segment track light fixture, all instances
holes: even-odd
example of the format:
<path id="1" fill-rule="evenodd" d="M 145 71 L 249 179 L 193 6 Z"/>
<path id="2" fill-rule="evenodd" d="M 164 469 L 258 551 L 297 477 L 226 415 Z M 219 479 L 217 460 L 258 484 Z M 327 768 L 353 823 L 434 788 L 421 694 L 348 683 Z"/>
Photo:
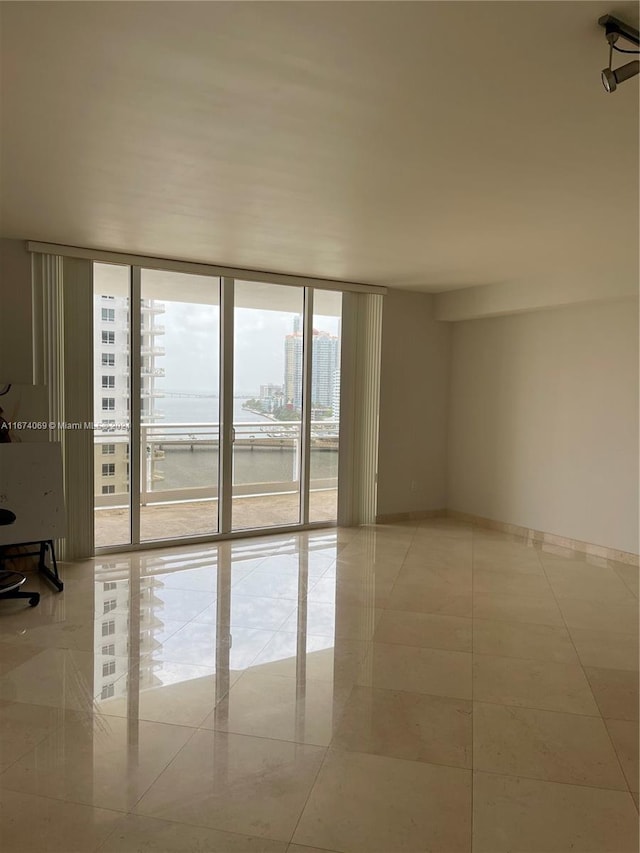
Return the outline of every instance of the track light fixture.
<path id="1" fill-rule="evenodd" d="M 609 67 L 605 69 L 601 72 L 603 86 L 608 93 L 614 92 L 619 84 L 638 74 L 640 70 L 640 61 L 636 60 L 628 63 L 614 70 Z"/>
<path id="2" fill-rule="evenodd" d="M 612 16 L 606 15 L 598 19 L 598 24 L 605 28 L 606 38 L 609 45 L 609 62 L 608 67 L 602 70 L 601 75 L 602 82 L 606 92 L 610 93 L 615 91 L 619 84 L 639 74 L 640 68 L 640 61 L 636 60 L 631 61 L 616 69 L 612 68 L 613 51 L 629 54 L 639 54 L 640 38 L 637 30 Z M 636 46 L 635 50 L 623 49 L 615 45 L 620 37 Z"/>

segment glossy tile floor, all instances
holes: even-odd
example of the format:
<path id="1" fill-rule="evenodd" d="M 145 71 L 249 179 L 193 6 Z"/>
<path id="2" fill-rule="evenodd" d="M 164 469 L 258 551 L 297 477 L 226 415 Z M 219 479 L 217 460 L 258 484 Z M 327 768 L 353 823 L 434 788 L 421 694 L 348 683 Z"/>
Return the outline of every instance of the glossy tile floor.
<path id="1" fill-rule="evenodd" d="M 108 557 L 64 567 L 65 591 L 56 595 L 33 577 L 45 594 L 38 609 L 0 600 L 0 784 L 2 853 L 134 853 L 240 853 L 397 852 L 476 853 L 630 853 L 638 849 L 638 569 L 601 560 L 586 561 L 560 549 L 539 551 L 515 538 L 442 519 L 412 524 L 320 531 Z"/>

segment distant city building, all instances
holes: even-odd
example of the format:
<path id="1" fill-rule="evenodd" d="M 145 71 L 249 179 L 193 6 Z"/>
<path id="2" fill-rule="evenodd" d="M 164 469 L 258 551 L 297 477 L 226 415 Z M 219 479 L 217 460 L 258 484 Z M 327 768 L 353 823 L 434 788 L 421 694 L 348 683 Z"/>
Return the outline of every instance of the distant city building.
<path id="1" fill-rule="evenodd" d="M 334 374 L 333 387 L 332 417 L 335 420 L 339 420 L 340 416 L 340 380 L 341 374 L 339 369 L 337 369 Z"/>
<path id="2" fill-rule="evenodd" d="M 311 389 L 312 409 L 334 409 L 335 375 L 339 368 L 339 338 L 329 332 L 313 329 L 313 364 Z M 286 403 L 299 411 L 302 405 L 303 336 L 299 328 L 299 321 L 297 317 L 294 321 L 294 331 L 285 337 L 285 375 L 284 394 Z"/>
<path id="3" fill-rule="evenodd" d="M 270 384 L 260 385 L 260 401 L 262 410 L 271 414 L 274 410 L 281 408 L 284 404 L 284 390 L 282 385 Z"/>
<path id="4" fill-rule="evenodd" d="M 261 400 L 266 398 L 283 392 L 283 386 L 274 384 L 260 385 L 260 398 Z"/>
<path id="5" fill-rule="evenodd" d="M 333 408 L 335 376 L 339 363 L 339 341 L 338 337 L 327 332 L 313 330 L 313 337 L 312 401 L 312 408 L 331 409 Z"/>
<path id="6" fill-rule="evenodd" d="M 296 409 L 301 409 L 302 371 L 302 363 L 303 337 L 301 332 L 297 330 L 285 337 L 285 365 L 284 390 L 285 404 L 291 406 Z"/>
<path id="7" fill-rule="evenodd" d="M 95 495 L 101 497 L 101 505 L 121 502 L 129 487 L 129 441 L 115 425 L 129 424 L 130 418 L 129 309 L 127 297 L 96 295 L 94 299 L 94 424 L 102 426 L 102 432 L 114 426 L 114 436 L 100 434 L 100 440 L 95 442 Z M 157 366 L 157 358 L 165 354 L 158 342 L 158 337 L 164 334 L 164 327 L 157 323 L 157 317 L 165 312 L 164 304 L 155 300 L 141 300 L 141 423 L 154 423 L 163 416 L 156 408 L 157 400 L 164 395 L 156 388 L 156 380 L 164 375 L 164 369 Z"/>

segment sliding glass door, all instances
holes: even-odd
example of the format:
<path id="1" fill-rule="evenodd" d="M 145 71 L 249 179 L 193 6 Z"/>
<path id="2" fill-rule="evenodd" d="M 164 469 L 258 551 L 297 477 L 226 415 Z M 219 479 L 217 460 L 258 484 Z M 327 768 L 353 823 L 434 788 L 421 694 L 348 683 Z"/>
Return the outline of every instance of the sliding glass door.
<path id="1" fill-rule="evenodd" d="M 340 292 L 315 289 L 313 300 L 313 335 L 311 385 L 311 420 L 309 470 L 309 522 L 329 521 L 337 518 L 338 475 L 341 373 L 340 368 L 341 342 L 342 296 Z"/>
<path id="2" fill-rule="evenodd" d="M 233 373 L 234 377 L 232 526 L 235 530 L 297 524 L 301 521 L 300 488 L 302 420 L 303 289 L 260 282 L 236 281 L 234 289 L 234 344 Z"/>
<path id="3" fill-rule="evenodd" d="M 219 370 L 220 308 L 219 279 L 158 270 L 142 269 L 140 285 L 140 479 L 140 541 L 151 541 L 217 533 L 218 529 L 219 432 Z"/>
<path id="4" fill-rule="evenodd" d="M 96 419 L 102 421 L 95 433 L 95 517 L 96 547 L 113 547 L 335 521 L 337 516 L 342 292 L 107 264 L 94 264 L 94 391 Z"/>
<path id="5" fill-rule="evenodd" d="M 130 266 L 95 263 L 94 268 L 93 326 L 94 348 L 93 382 L 94 386 L 94 493 L 95 547 L 124 545 L 131 542 L 131 490 L 130 464 L 131 430 L 129 382 L 130 322 Z"/>

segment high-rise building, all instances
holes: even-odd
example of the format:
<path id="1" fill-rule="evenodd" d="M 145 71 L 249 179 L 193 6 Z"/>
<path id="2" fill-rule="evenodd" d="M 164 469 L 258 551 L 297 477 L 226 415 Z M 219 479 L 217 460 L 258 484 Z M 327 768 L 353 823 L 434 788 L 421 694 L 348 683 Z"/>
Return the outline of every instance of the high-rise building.
<path id="1" fill-rule="evenodd" d="M 333 420 L 339 420 L 340 416 L 340 397 L 341 377 L 339 368 L 334 372 L 333 389 L 332 414 Z"/>
<path id="2" fill-rule="evenodd" d="M 334 400 L 335 374 L 339 367 L 339 338 L 329 332 L 313 329 L 313 357 L 311 390 L 312 398 L 312 409 L 333 409 Z M 294 331 L 285 337 L 285 374 L 284 389 L 286 403 L 297 409 L 301 409 L 302 403 L 303 336 L 299 329 L 299 324 L 294 324 Z"/>
<path id="3" fill-rule="evenodd" d="M 103 427 L 98 433 L 100 440 L 95 442 L 95 494 L 108 504 L 110 495 L 117 496 L 127 492 L 129 481 L 129 443 L 123 428 L 117 425 L 129 425 L 130 417 L 129 311 L 128 297 L 99 294 L 94 297 L 94 423 Z M 157 317 L 165 312 L 164 304 L 155 300 L 141 300 L 141 422 L 154 423 L 163 416 L 156 409 L 156 401 L 163 396 L 156 386 L 156 380 L 164 375 L 164 369 L 157 365 L 157 360 L 165 351 L 158 343 L 158 337 L 164 334 L 164 327 L 158 324 Z M 103 435 L 113 427 L 113 435 Z"/>
<path id="4" fill-rule="evenodd" d="M 285 338 L 285 366 L 284 387 L 285 405 L 291 406 L 295 409 L 301 409 L 302 369 L 303 345 L 303 336 L 300 331 L 296 330 L 292 333 L 288 334 Z"/>
<path id="5" fill-rule="evenodd" d="M 283 386 L 275 384 L 269 383 L 260 386 L 260 396 L 259 398 L 262 411 L 271 413 L 276 409 L 281 408 L 284 404 L 284 395 Z"/>
<path id="6" fill-rule="evenodd" d="M 332 410 L 334 398 L 335 374 L 339 364 L 339 341 L 338 337 L 327 332 L 313 330 L 312 397 L 312 408 Z"/>
<path id="7" fill-rule="evenodd" d="M 132 610 L 134 606 L 139 615 L 135 632 L 135 641 L 144 657 L 136 674 L 137 687 L 142 690 L 161 685 L 153 672 L 159 665 L 154 655 L 161 647 L 161 638 L 165 632 L 163 617 L 164 599 L 162 593 L 165 583 L 151 573 L 142 573 L 134 603 L 131 585 L 128 581 L 129 566 L 126 560 L 109 562 L 102 561 L 96 570 L 95 597 L 94 646 L 96 651 L 94 665 L 94 694 L 98 703 L 104 707 L 103 703 L 111 701 L 117 703 L 126 698 L 131 685 L 127 676 L 130 655 Z"/>

